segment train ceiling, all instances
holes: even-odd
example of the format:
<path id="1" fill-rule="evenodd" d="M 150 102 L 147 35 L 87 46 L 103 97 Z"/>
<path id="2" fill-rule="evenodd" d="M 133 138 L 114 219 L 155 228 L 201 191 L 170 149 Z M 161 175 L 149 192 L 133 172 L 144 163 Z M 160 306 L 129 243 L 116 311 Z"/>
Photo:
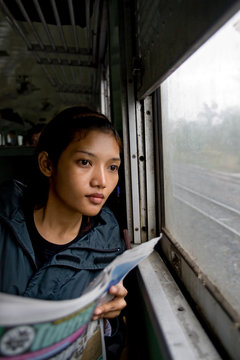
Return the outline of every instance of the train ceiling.
<path id="1" fill-rule="evenodd" d="M 100 0 L 0 0 L 0 80 L 1 84 L 0 97 L 0 126 L 4 121 L 4 114 L 15 113 L 24 121 L 35 122 L 51 117 L 60 107 L 78 103 L 93 105 L 99 104 L 100 67 L 104 66 L 107 41 L 107 16 L 106 1 Z"/>

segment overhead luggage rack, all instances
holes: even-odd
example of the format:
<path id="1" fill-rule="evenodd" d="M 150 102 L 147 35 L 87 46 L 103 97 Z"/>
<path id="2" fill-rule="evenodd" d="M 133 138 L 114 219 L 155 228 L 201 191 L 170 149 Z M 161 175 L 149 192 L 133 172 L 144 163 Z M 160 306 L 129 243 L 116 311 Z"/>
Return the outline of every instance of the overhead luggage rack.
<path id="1" fill-rule="evenodd" d="M 60 1 L 52 0 L 47 1 L 35 0 L 18 0 L 12 1 L 0 0 L 0 4 L 4 13 L 11 25 L 18 33 L 24 41 L 28 52 L 32 53 L 36 63 L 40 65 L 51 85 L 55 88 L 58 93 L 64 93 L 83 94 L 94 97 L 98 90 L 100 82 L 98 67 L 104 63 L 106 40 L 106 3 L 102 0 L 87 0 L 83 1 L 69 0 Z"/>

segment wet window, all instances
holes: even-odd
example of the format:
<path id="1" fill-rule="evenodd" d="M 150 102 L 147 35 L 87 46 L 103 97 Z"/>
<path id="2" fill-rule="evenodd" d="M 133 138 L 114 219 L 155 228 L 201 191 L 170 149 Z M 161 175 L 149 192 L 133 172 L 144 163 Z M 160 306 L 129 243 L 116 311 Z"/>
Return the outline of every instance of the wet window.
<path id="1" fill-rule="evenodd" d="M 182 246 L 238 312 L 240 313 L 240 304 L 239 300 L 240 286 L 240 168 L 240 11 L 231 19 L 195 53 L 176 70 L 161 86 L 161 95 L 163 127 L 165 209 L 165 219 L 166 227 L 171 234 Z"/>

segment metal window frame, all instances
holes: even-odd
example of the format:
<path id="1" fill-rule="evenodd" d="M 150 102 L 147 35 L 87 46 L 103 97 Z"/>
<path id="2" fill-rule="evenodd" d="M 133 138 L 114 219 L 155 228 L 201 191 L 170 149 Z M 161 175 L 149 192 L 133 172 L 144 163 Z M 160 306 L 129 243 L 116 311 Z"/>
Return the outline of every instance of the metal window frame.
<path id="1" fill-rule="evenodd" d="M 209 29 L 193 48 L 189 49 L 167 72 L 155 82 L 151 84 L 147 87 L 143 77 L 139 77 L 142 84 L 142 88 L 145 88 L 144 92 L 138 91 L 138 99 L 144 100 L 149 94 L 153 96 L 154 126 L 155 148 L 154 154 L 157 154 L 155 166 L 156 172 L 156 183 L 157 201 L 156 205 L 157 211 L 157 229 L 163 232 L 163 236 L 159 250 L 161 256 L 167 264 L 176 281 L 184 290 L 185 295 L 190 299 L 195 312 L 200 319 L 206 331 L 224 359 L 230 358 L 234 360 L 240 359 L 240 317 L 224 297 L 201 270 L 180 245 L 169 233 L 165 227 L 164 195 L 162 143 L 160 90 L 159 85 L 169 74 L 196 50 L 221 26 L 238 10 L 240 2 L 236 1 L 226 14 L 215 23 L 213 27 Z M 149 287 L 146 297 L 150 297 L 155 293 Z M 142 271 L 142 278 L 147 270 Z M 153 322 L 157 319 L 153 317 Z"/>
<path id="2" fill-rule="evenodd" d="M 239 0 L 213 0 L 209 1 L 195 0 L 183 0 L 179 1 L 173 0 L 164 1 L 154 0 L 148 2 L 141 0 L 135 0 L 135 33 L 137 52 L 136 56 L 141 59 L 144 70 L 138 80 L 137 87 L 137 98 L 142 99 L 151 94 L 158 88 L 159 83 L 165 79 L 204 42 L 228 19 L 236 12 L 239 7 Z"/>
<path id="3" fill-rule="evenodd" d="M 238 315 L 224 297 L 220 294 L 218 290 L 211 282 L 206 275 L 200 270 L 196 264 L 186 253 L 176 240 L 172 238 L 166 229 L 162 229 L 163 233 L 163 237 L 161 243 L 161 248 L 160 253 L 167 262 L 177 281 L 180 281 L 188 295 L 193 302 L 195 310 L 201 318 L 213 342 L 215 342 L 216 346 L 223 355 L 235 360 L 240 359 L 240 320 Z"/>

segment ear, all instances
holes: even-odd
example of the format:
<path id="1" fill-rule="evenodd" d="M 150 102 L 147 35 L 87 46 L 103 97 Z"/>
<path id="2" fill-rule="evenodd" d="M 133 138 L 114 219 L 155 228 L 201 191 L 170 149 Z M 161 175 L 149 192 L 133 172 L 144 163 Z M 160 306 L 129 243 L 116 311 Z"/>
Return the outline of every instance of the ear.
<path id="1" fill-rule="evenodd" d="M 49 158 L 48 153 L 44 151 L 43 151 L 39 153 L 38 157 L 38 161 L 39 167 L 42 173 L 47 177 L 51 177 L 52 175 L 53 169 L 51 161 Z"/>

